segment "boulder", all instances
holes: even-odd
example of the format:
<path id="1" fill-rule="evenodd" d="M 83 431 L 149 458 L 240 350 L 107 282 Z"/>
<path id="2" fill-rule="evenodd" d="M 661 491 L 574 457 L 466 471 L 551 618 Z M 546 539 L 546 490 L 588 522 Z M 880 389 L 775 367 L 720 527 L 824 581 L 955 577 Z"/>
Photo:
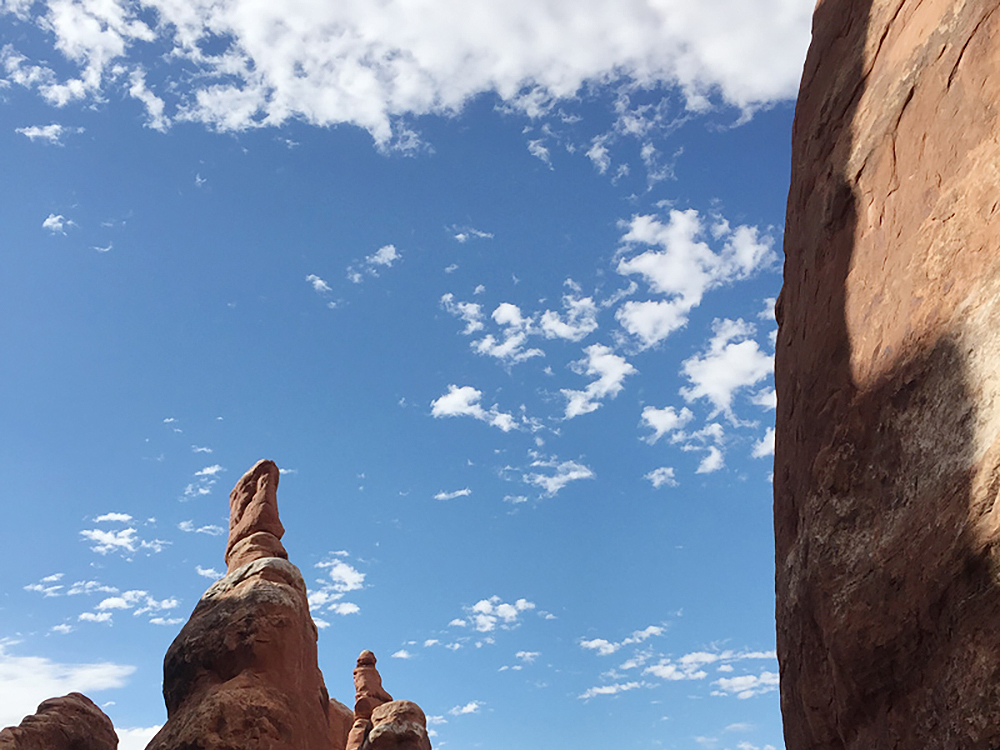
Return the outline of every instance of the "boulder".
<path id="1" fill-rule="evenodd" d="M 426 728 L 426 717 L 418 705 L 408 701 L 392 701 L 380 705 L 373 710 L 371 718 L 372 726 L 368 736 L 366 748 L 373 750 L 432 750 Z"/>
<path id="2" fill-rule="evenodd" d="M 785 281 L 777 306 L 776 384 L 778 399 L 774 485 L 777 637 L 785 743 L 788 750 L 1000 747 L 1000 472 L 1000 124 L 1000 15 L 997 3 L 954 0 L 819 0 L 795 115 L 785 243 Z"/>
<path id="3" fill-rule="evenodd" d="M 7 727 L 0 732 L 0 750 L 117 750 L 118 738 L 110 719 L 86 696 L 74 692 L 62 697 L 47 699 L 39 705 L 36 713 L 24 718 L 18 727 Z"/>

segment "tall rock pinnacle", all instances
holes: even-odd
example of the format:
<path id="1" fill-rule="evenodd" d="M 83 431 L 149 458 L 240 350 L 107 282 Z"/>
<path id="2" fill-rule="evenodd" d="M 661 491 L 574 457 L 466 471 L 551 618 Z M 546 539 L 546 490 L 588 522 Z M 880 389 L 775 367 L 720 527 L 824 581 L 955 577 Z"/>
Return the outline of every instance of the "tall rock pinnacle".
<path id="1" fill-rule="evenodd" d="M 317 631 L 309 612 L 304 581 L 297 567 L 290 563 L 280 540 L 283 530 L 277 512 L 276 494 L 279 472 L 273 461 L 260 461 L 238 482 L 231 496 L 230 534 L 226 552 L 228 574 L 211 586 L 201 598 L 189 620 L 165 654 L 163 691 L 169 719 L 146 750 L 245 750 L 330 750 L 329 698 L 317 662 Z"/>
<path id="2" fill-rule="evenodd" d="M 376 657 L 371 651 L 365 650 L 359 655 L 354 673 L 355 697 L 354 722 L 347 740 L 346 750 L 432 750 L 426 729 L 426 717 L 417 704 L 407 701 L 394 701 L 383 687 L 381 677 L 376 667 Z"/>
<path id="3" fill-rule="evenodd" d="M 992 0 L 819 0 L 815 10 L 812 39 L 796 107 L 786 228 L 784 286 L 776 309 L 780 326 L 776 350 L 777 424 L 774 478 L 777 638 L 785 743 L 788 750 L 953 749 L 1000 747 L 1000 424 L 1000 2 Z"/>
<path id="4" fill-rule="evenodd" d="M 230 495 L 230 514 L 229 535 L 225 556 L 229 573 L 247 563 L 260 558 L 275 557 L 287 559 L 288 555 L 280 540 L 284 533 L 277 509 L 277 489 L 280 473 L 275 463 L 267 460 L 261 460 L 238 481 Z"/>

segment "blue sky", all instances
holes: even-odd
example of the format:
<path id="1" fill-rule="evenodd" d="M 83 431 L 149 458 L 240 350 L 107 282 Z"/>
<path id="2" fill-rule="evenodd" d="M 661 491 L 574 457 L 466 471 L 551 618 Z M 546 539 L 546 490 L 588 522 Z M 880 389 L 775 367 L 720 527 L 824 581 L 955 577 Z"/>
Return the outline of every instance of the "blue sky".
<path id="1" fill-rule="evenodd" d="M 332 697 L 352 703 L 351 669 L 361 649 L 375 650 L 389 692 L 421 703 L 439 748 L 605 747 L 628 737 L 629 748 L 782 748 L 774 655 L 771 489 L 774 335 L 793 99 L 808 37 L 810 3 L 797 0 L 682 2 L 482 2 L 462 13 L 434 0 L 369 4 L 297 2 L 266 8 L 246 0 L 194 3 L 112 0 L 0 0 L 0 251 L 0 409 L 8 564 L 0 578 L 0 725 L 15 723 L 45 697 L 82 689 L 113 717 L 125 750 L 139 749 L 165 719 L 160 688 L 162 655 L 202 593 L 222 570 L 229 488 L 258 458 L 273 458 L 283 470 L 279 499 L 287 549 L 309 583 L 323 671 Z"/>

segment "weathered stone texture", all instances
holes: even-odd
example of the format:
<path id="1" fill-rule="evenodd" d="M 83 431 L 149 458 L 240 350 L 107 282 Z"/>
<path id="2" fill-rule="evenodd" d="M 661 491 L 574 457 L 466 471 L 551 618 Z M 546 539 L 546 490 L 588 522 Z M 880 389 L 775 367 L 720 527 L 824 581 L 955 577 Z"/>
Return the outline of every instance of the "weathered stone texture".
<path id="1" fill-rule="evenodd" d="M 79 693 L 71 693 L 65 696 L 47 699 L 39 705 L 36 713 L 24 718 L 19 726 L 6 728 L 0 731 L 0 750 L 117 750 L 118 739 L 111 721 L 90 699 Z"/>
<path id="2" fill-rule="evenodd" d="M 775 476 L 776 590 L 782 709 L 788 750 L 831 748 L 1000 748 L 1000 508 L 995 505 L 1000 483 L 1000 2 L 961 0 L 820 0 L 794 124 L 792 176 L 785 239 L 785 284 L 778 304 L 779 330 L 776 358 L 778 401 Z"/>
<path id="3" fill-rule="evenodd" d="M 147 750 L 240 750 L 251 747 L 257 750 L 330 750 L 329 699 L 317 662 L 317 631 L 309 612 L 304 581 L 298 569 L 286 559 L 279 540 L 283 530 L 277 516 L 276 493 L 278 470 L 272 462 L 260 462 L 238 482 L 231 499 L 230 537 L 226 555 L 230 571 L 204 593 L 189 620 L 165 654 L 163 691 L 169 719 L 149 745 Z M 233 555 L 243 542 L 256 539 L 264 541 L 243 548 L 245 554 Z"/>

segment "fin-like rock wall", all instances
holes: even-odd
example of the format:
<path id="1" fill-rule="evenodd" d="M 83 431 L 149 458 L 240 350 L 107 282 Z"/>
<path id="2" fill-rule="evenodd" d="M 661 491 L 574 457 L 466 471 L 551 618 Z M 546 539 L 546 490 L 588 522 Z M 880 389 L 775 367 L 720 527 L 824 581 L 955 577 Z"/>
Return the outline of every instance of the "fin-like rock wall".
<path id="1" fill-rule="evenodd" d="M 791 180 L 785 237 L 785 280 L 777 308 L 779 331 L 776 353 L 778 404 L 774 483 L 775 501 L 777 629 L 786 748 L 790 750 L 837 748 L 1000 748 L 1000 470 L 1000 2 L 981 0 L 819 0 L 795 115 Z"/>
<path id="2" fill-rule="evenodd" d="M 117 750 L 118 738 L 111 721 L 90 699 L 79 693 L 71 693 L 65 696 L 47 699 L 39 705 L 36 713 L 24 718 L 19 726 L 6 728 L 0 731 L 0 750 Z"/>

